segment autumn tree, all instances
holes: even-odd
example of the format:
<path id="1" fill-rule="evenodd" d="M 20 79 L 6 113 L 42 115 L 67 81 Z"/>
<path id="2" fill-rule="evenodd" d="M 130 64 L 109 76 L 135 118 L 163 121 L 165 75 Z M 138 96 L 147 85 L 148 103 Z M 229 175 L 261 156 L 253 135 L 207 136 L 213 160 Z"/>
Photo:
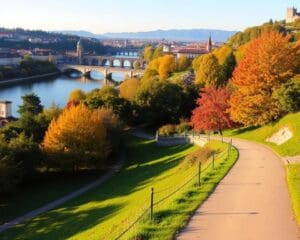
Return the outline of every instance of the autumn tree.
<path id="1" fill-rule="evenodd" d="M 228 113 L 230 93 L 226 88 L 220 88 L 208 87 L 203 89 L 197 101 L 198 107 L 193 111 L 191 120 L 195 130 L 200 131 L 214 131 L 218 130 L 222 135 L 222 130 L 229 128 L 233 126 L 233 122 L 231 121 L 229 113 Z"/>
<path id="2" fill-rule="evenodd" d="M 155 48 L 154 53 L 153 51 L 152 59 L 155 59 L 163 56 L 164 55 L 163 50 L 163 46 L 157 46 L 159 47 Z"/>
<path id="3" fill-rule="evenodd" d="M 217 48 L 215 49 L 213 53 L 216 57 L 218 60 L 218 61 L 222 68 L 223 72 L 224 81 L 227 82 L 232 76 L 233 71 L 236 65 L 236 61 L 233 50 L 230 46 L 226 45 L 221 46 L 223 47 Z"/>
<path id="4" fill-rule="evenodd" d="M 218 60 L 215 56 L 215 55 L 211 53 L 203 56 L 194 62 L 193 66 L 197 68 L 193 68 L 196 72 L 196 83 L 202 85 L 206 87 L 211 86 L 216 87 L 223 86 L 224 84 L 224 78 L 222 66 L 219 64 Z"/>
<path id="5" fill-rule="evenodd" d="M 76 89 L 74 90 L 70 93 L 68 98 L 68 102 L 80 102 L 84 100 L 85 98 L 86 97 L 84 92 L 80 89 Z"/>
<path id="6" fill-rule="evenodd" d="M 244 56 L 233 73 L 233 77 L 231 83 L 237 90 L 232 94 L 230 101 L 230 109 L 231 117 L 234 121 L 239 122 L 247 126 L 254 125 L 256 126 L 265 124 L 279 117 L 281 113 L 279 101 L 275 98 L 273 93 L 296 74 L 297 66 L 299 63 L 299 46 L 289 42 L 290 36 L 285 36 L 277 32 L 271 32 L 260 37 L 252 41 L 245 49 Z"/>
<path id="7" fill-rule="evenodd" d="M 87 107 L 82 104 L 77 106 L 73 106 L 68 109 L 65 109 L 63 113 L 59 116 L 57 120 L 53 120 L 50 124 L 42 144 L 44 151 L 50 156 L 51 162 L 54 166 L 58 166 L 64 168 L 68 168 L 72 167 L 74 171 L 78 170 L 81 167 L 98 167 L 103 165 L 109 153 L 109 145 L 107 138 L 106 128 L 104 126 L 102 116 L 96 111 L 90 111 Z"/>
<path id="8" fill-rule="evenodd" d="M 158 70 L 159 76 L 163 79 L 167 79 L 169 77 L 170 73 L 175 71 L 176 70 L 176 66 L 175 57 L 172 55 L 166 55 L 164 56 L 159 58 L 159 65 Z"/>
<path id="9" fill-rule="evenodd" d="M 185 56 L 180 56 L 177 61 L 177 70 L 179 71 L 183 71 L 187 70 L 187 69 L 190 65 L 190 60 Z"/>
<path id="10" fill-rule="evenodd" d="M 152 46 L 149 46 L 145 47 L 145 48 L 143 52 L 143 58 L 145 61 L 150 62 L 152 60 L 153 54 L 154 51 Z"/>
<path id="11" fill-rule="evenodd" d="M 135 96 L 138 88 L 140 84 L 140 80 L 136 78 L 131 78 L 133 79 L 126 79 L 125 82 L 124 80 L 120 86 L 119 91 L 120 89 L 120 96 L 125 99 L 129 100 L 133 100 L 133 99 Z"/>

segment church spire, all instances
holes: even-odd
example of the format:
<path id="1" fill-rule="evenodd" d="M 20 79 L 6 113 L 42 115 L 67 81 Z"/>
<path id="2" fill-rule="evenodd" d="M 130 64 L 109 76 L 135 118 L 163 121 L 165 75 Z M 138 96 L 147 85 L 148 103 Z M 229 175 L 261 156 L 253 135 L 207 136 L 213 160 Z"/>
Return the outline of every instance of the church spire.
<path id="1" fill-rule="evenodd" d="M 211 52 L 212 50 L 212 43 L 211 34 L 210 34 L 207 44 L 207 52 Z"/>

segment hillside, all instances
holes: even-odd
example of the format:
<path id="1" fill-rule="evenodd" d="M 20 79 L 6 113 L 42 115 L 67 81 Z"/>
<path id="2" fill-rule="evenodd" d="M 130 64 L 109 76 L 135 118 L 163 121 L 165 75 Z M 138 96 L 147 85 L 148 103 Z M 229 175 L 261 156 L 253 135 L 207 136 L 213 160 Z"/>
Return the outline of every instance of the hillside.
<path id="1" fill-rule="evenodd" d="M 292 35 L 294 41 L 296 41 L 300 39 L 300 21 L 296 21 L 293 23 L 286 24 L 285 21 L 275 22 L 270 21 L 259 26 L 256 26 L 245 29 L 243 32 L 239 32 L 234 35 L 230 38 L 228 40 L 228 44 L 236 48 L 246 43 L 247 43 L 265 33 L 273 31 L 278 31 L 284 33 L 288 33 Z"/>
<path id="2" fill-rule="evenodd" d="M 283 156 L 293 156 L 300 155 L 300 112 L 292 114 L 290 114 L 284 117 L 277 122 L 269 124 L 265 126 L 258 128 L 244 128 L 236 130 L 226 131 L 223 135 L 246 139 L 262 143 L 270 147 L 280 155 Z M 276 145 L 275 143 L 266 142 L 266 139 L 270 137 L 279 131 L 284 128 L 288 128 L 293 134 L 292 138 L 285 142 L 280 145 Z"/>

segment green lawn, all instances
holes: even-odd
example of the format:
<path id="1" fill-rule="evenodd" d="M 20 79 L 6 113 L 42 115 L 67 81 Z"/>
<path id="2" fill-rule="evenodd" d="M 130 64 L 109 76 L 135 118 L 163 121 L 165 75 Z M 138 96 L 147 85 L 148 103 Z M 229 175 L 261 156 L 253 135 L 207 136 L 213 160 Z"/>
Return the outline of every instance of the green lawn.
<path id="1" fill-rule="evenodd" d="M 182 184 L 187 179 L 197 173 L 197 166 L 189 167 L 182 160 L 187 154 L 197 149 L 197 147 L 188 145 L 171 147 L 159 147 L 153 140 L 143 140 L 128 136 L 127 143 L 127 160 L 124 167 L 104 184 L 69 202 L 60 207 L 35 218 L 27 223 L 20 225 L 1 234 L 0 239 L 90 239 L 106 239 L 110 240 L 136 219 L 143 210 L 149 206 L 151 186 L 155 189 L 155 199 L 159 201 L 159 192 L 166 195 L 165 189 L 173 188 Z M 236 150 L 232 148 L 232 157 L 228 162 L 221 158 L 216 161 L 216 169 L 202 176 L 203 188 L 197 189 L 192 182 L 155 208 L 155 217 L 156 225 L 149 224 L 145 220 L 137 224 L 134 230 L 152 236 L 159 232 L 159 236 L 167 236 L 159 239 L 170 239 L 176 230 L 182 226 L 190 213 L 205 199 L 216 184 L 227 172 L 235 161 L 237 154 Z M 210 143 L 221 151 L 227 147 L 224 143 Z M 171 223 L 166 232 L 165 224 L 167 223 Z M 126 238 L 136 232 L 130 232 Z M 163 219 L 163 215 L 168 216 Z"/>
<path id="2" fill-rule="evenodd" d="M 300 154 L 300 112 L 294 114 L 290 114 L 284 117 L 277 122 L 258 128 L 248 128 L 226 131 L 224 132 L 224 136 L 241 138 L 262 143 L 270 147 L 281 156 L 295 156 Z M 269 143 L 264 140 L 271 136 L 283 127 L 288 127 L 293 133 L 293 137 L 289 140 L 281 145 L 277 145 L 273 143 Z"/>
<path id="3" fill-rule="evenodd" d="M 32 210 L 36 209 L 69 193 L 76 190 L 92 181 L 101 176 L 101 172 L 97 172 L 90 174 L 82 174 L 77 176 L 67 175 L 61 176 L 58 174 L 53 174 L 48 177 L 38 181 L 34 181 L 25 185 L 21 186 L 12 193 L 8 195 L 4 196 L 0 196 L 0 224 L 6 222 L 22 215 Z"/>
<path id="4" fill-rule="evenodd" d="M 287 179 L 289 187 L 290 195 L 291 195 L 292 203 L 296 219 L 299 225 L 300 223 L 300 164 L 291 164 L 293 165 L 288 165 L 286 166 L 287 174 Z"/>

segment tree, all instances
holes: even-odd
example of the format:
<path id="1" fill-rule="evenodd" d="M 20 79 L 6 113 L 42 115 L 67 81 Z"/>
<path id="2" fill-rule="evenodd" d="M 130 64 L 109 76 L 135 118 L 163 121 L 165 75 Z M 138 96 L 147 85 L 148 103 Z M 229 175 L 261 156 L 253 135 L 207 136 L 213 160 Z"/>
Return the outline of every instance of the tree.
<path id="1" fill-rule="evenodd" d="M 223 46 L 214 50 L 213 53 L 216 57 L 217 58 L 219 63 L 222 67 L 224 76 L 224 81 L 227 82 L 231 77 L 236 64 L 235 56 L 234 55 L 233 50 L 230 46 L 226 45 L 223 45 Z"/>
<path id="2" fill-rule="evenodd" d="M 18 112 L 20 113 L 21 117 L 24 115 L 28 114 L 32 115 L 36 115 L 42 112 L 43 108 L 43 107 L 39 98 L 36 94 L 32 93 L 30 94 L 29 94 L 22 96 L 22 100 L 23 102 L 21 106 L 19 106 L 19 108 Z"/>
<path id="3" fill-rule="evenodd" d="M 197 69 L 193 69 L 196 71 L 196 83 L 202 85 L 206 87 L 210 86 L 217 87 L 223 86 L 225 84 L 223 80 L 224 78 L 222 66 L 219 64 L 218 59 L 214 56 L 215 55 L 211 53 L 205 55 L 196 62 L 195 61 L 194 66 L 198 67 Z"/>
<path id="4" fill-rule="evenodd" d="M 168 123 L 178 122 L 181 114 L 181 107 L 182 99 L 181 90 L 179 86 L 175 84 L 169 82 L 156 79 L 154 79 L 143 82 L 138 91 L 135 99 L 137 104 L 141 109 L 142 118 L 146 123 L 156 125 L 160 125 Z"/>
<path id="5" fill-rule="evenodd" d="M 131 78 L 133 79 L 126 79 L 125 82 L 124 80 L 120 86 L 119 91 L 120 89 L 120 95 L 121 97 L 130 101 L 133 100 L 136 94 L 138 88 L 140 84 L 140 80 L 136 78 Z"/>
<path id="6" fill-rule="evenodd" d="M 230 93 L 226 88 L 220 88 L 208 87 L 204 88 L 197 101 L 198 107 L 193 111 L 191 121 L 193 125 L 195 130 L 200 131 L 213 131 L 218 130 L 222 135 L 222 130 L 229 128 L 233 126 L 233 122 L 231 121 L 229 113 L 228 113 Z"/>
<path id="7" fill-rule="evenodd" d="M 159 63 L 158 71 L 159 75 L 162 79 L 167 79 L 169 77 L 170 73 L 175 71 L 176 70 L 176 66 L 175 57 L 172 55 L 164 55 L 166 56 L 161 57 L 158 59 Z"/>
<path id="8" fill-rule="evenodd" d="M 300 110 L 300 78 L 295 78 L 282 85 L 276 92 L 275 90 L 274 96 L 279 102 L 282 111 L 287 112 L 296 112 Z"/>
<path id="9" fill-rule="evenodd" d="M 150 62 L 152 59 L 153 55 L 153 51 L 154 51 L 152 46 L 148 46 L 146 47 L 145 48 L 143 54 L 143 59 L 148 62 Z"/>
<path id="10" fill-rule="evenodd" d="M 74 90 L 70 93 L 68 98 L 68 102 L 76 102 L 74 101 L 79 102 L 84 101 L 86 96 L 85 97 L 85 93 L 80 89 L 76 89 Z"/>
<path id="11" fill-rule="evenodd" d="M 189 59 L 185 56 L 180 56 L 178 60 L 177 61 L 177 70 L 179 71 L 183 71 L 188 70 L 186 69 L 190 66 L 190 62 Z"/>
<path id="12" fill-rule="evenodd" d="M 77 106 L 73 106 L 68 109 L 65 109 L 63 113 L 59 116 L 57 120 L 52 120 L 46 133 L 43 143 L 42 142 L 43 149 L 50 157 L 52 163 L 56 166 L 64 168 L 68 168 L 72 167 L 75 172 L 81 167 L 99 167 L 103 165 L 110 151 L 106 130 L 104 126 L 102 116 L 96 111 L 91 111 L 82 104 Z"/>
<path id="13" fill-rule="evenodd" d="M 294 45 L 289 42 L 290 36 L 285 36 L 277 32 L 271 32 L 260 37 L 252 41 L 245 50 L 244 56 L 233 73 L 233 77 L 230 82 L 236 90 L 233 94 L 230 100 L 230 110 L 231 118 L 235 121 L 243 124 L 246 126 L 256 125 L 255 126 L 263 125 L 279 117 L 281 113 L 280 105 L 273 93 L 296 74 L 297 68 L 299 65 L 299 45 Z"/>
<path id="14" fill-rule="evenodd" d="M 163 46 L 159 46 L 156 48 L 155 49 L 152 56 L 152 60 L 163 56 Z"/>

